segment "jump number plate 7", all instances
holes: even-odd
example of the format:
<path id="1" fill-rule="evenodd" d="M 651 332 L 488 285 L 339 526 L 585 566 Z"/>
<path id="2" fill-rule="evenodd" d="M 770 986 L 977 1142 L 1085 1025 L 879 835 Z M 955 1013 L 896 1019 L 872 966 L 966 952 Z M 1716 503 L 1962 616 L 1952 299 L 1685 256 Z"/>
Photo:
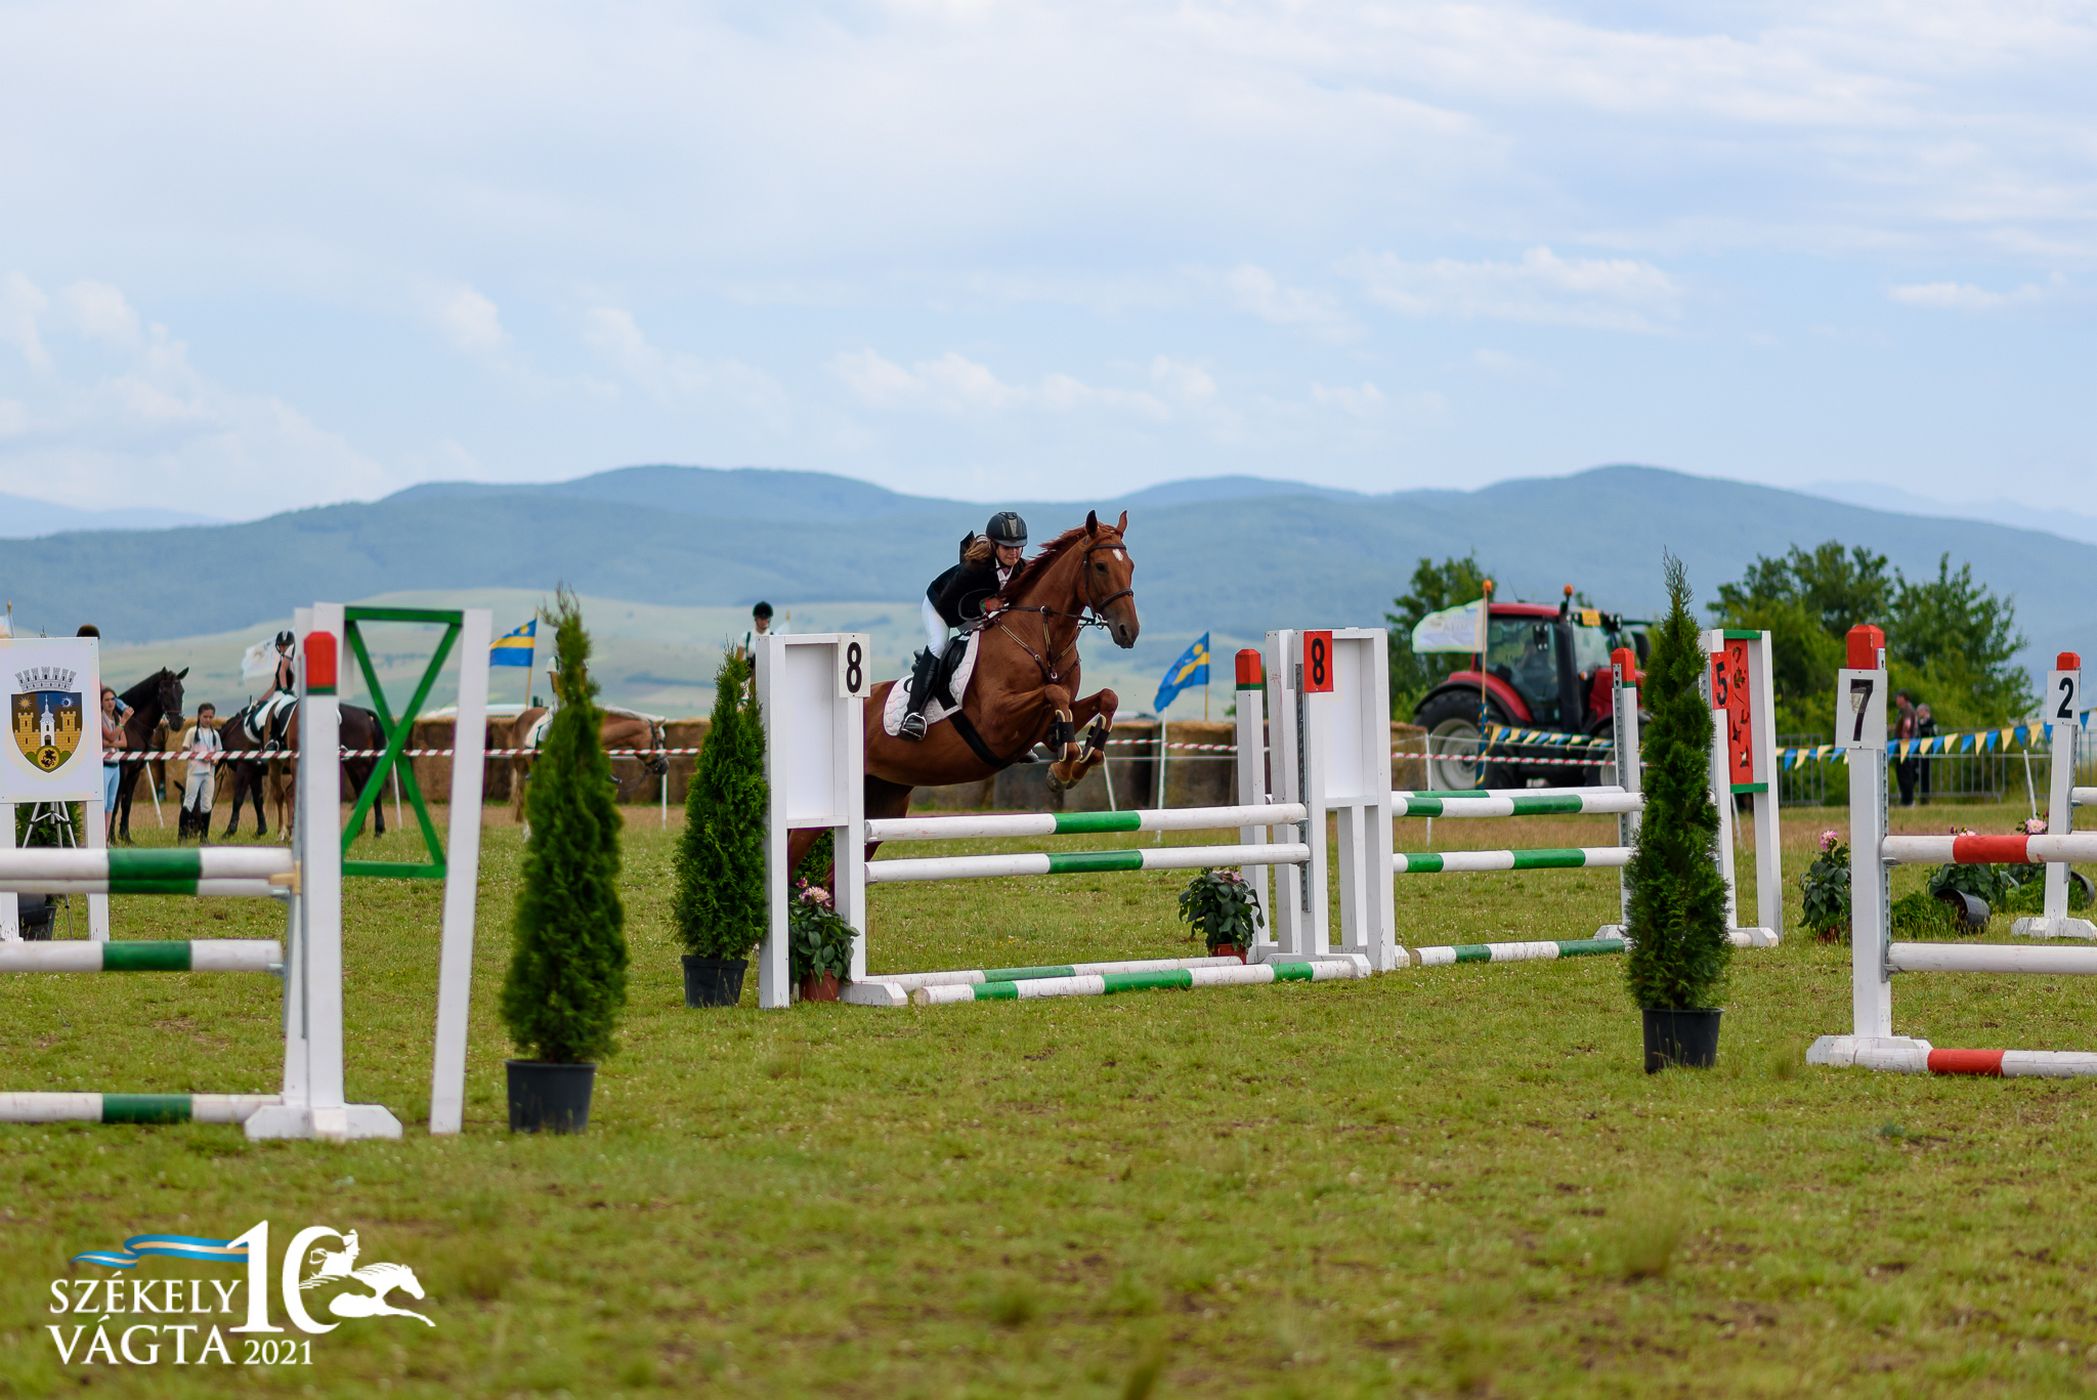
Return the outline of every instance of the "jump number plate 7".
<path id="1" fill-rule="evenodd" d="M 869 638 L 867 634 L 843 634 L 839 637 L 836 652 L 838 665 L 837 676 L 838 697 L 842 699 L 862 699 L 870 690 L 869 667 Z"/>
<path id="2" fill-rule="evenodd" d="M 1842 669 L 1838 674 L 1835 720 L 1836 743 L 1838 748 L 1849 750 L 1883 750 L 1887 740 L 1887 698 L 1884 691 L 1886 677 L 1884 671 Z"/>
<path id="3" fill-rule="evenodd" d="M 1333 658 L 1333 634 L 1329 631 L 1307 631 L 1303 633 L 1302 676 L 1302 691 L 1307 694 L 1330 693 L 1334 691 Z"/>

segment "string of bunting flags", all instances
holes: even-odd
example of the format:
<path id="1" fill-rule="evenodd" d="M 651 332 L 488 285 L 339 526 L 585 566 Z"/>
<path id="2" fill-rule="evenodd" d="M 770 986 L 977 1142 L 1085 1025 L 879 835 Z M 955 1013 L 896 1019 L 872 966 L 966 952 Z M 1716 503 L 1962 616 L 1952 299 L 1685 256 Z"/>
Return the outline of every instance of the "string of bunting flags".
<path id="1" fill-rule="evenodd" d="M 1951 756 L 1995 753 L 2051 741 L 2052 724 L 2029 721 L 2013 725 L 1936 735 L 1918 739 L 1887 740 L 1887 755 L 1899 759 L 1937 755 Z M 1498 725 L 1487 725 L 1488 746 L 1519 748 L 1557 747 L 1601 754 L 1614 748 L 1609 737 Z M 1831 744 L 1782 747 L 1778 749 L 1779 767 L 1789 771 L 1812 762 L 1846 762 L 1845 751 Z M 2083 725 L 2088 727 L 2090 712 L 2086 710 Z"/>

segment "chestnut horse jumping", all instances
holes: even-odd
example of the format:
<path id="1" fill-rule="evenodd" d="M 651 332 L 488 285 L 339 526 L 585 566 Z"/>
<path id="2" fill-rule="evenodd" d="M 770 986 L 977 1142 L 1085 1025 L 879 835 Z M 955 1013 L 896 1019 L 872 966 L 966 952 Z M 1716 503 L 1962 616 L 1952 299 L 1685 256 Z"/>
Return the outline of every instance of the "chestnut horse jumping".
<path id="1" fill-rule="evenodd" d="M 1133 561 L 1125 547 L 1126 512 L 1112 525 L 1102 524 L 1094 511 L 1084 524 L 1057 537 L 1015 572 L 1002 595 L 1003 607 L 980 624 L 979 650 L 961 713 L 993 761 L 986 761 L 949 717 L 933 725 L 925 740 L 913 742 L 886 734 L 883 716 L 892 681 L 875 686 L 865 707 L 865 815 L 869 820 L 904 816 L 914 788 L 981 781 L 1025 758 L 1037 744 L 1046 743 L 1056 752 L 1047 777 L 1058 792 L 1074 786 L 1105 758 L 1104 747 L 1119 701 L 1110 688 L 1079 698 L 1081 671 L 1077 642 L 1083 627 L 1102 626 L 1119 649 L 1132 648 L 1141 630 L 1132 585 Z M 815 831 L 796 831 L 789 845 L 794 865 L 818 836 Z"/>

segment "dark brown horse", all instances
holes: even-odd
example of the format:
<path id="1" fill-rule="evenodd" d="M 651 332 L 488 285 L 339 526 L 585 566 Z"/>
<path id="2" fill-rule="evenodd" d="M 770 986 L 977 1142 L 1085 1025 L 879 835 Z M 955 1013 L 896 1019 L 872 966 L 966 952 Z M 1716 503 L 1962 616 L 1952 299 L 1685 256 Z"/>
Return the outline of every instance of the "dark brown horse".
<path id="1" fill-rule="evenodd" d="M 600 742 L 606 750 L 635 751 L 647 773 L 660 777 L 668 771 L 664 719 L 633 711 L 600 706 Z M 510 725 L 507 748 L 513 751 L 509 759 L 511 777 L 513 817 L 523 824 L 526 788 L 538 745 L 533 738 L 541 719 L 549 712 L 545 706 L 534 706 L 525 708 Z"/>
<path id="2" fill-rule="evenodd" d="M 913 742 L 886 734 L 883 716 L 892 681 L 875 686 L 865 708 L 865 815 L 869 820 L 904 816 L 914 788 L 982 781 L 1023 758 L 1044 742 L 1056 753 L 1047 774 L 1052 788 L 1066 790 L 1101 762 L 1119 699 L 1111 689 L 1079 698 L 1081 669 L 1077 641 L 1085 625 L 1102 626 L 1119 649 L 1132 648 L 1141 630 L 1132 585 L 1133 562 L 1124 543 L 1128 515 L 1124 511 L 1116 524 L 1105 525 L 1089 512 L 1084 524 L 1052 540 L 1007 582 L 1000 610 L 985 622 L 962 712 L 995 762 L 980 756 L 949 719 L 933 725 L 925 740 Z M 795 831 L 790 846 L 791 861 L 797 864 L 818 833 Z"/>
<path id="3" fill-rule="evenodd" d="M 248 733 L 246 707 L 221 722 L 219 730 L 223 746 L 221 794 L 231 791 L 228 818 L 220 840 L 236 835 L 243 806 L 251 801 L 255 810 L 257 837 L 268 835 L 264 798 L 274 796 L 278 806 L 280 830 L 288 834 L 288 815 L 294 785 L 289 776 L 291 761 L 268 756 Z M 384 749 L 386 740 L 374 710 L 344 703 L 341 708 L 341 744 L 344 749 L 367 752 Z M 376 758 L 356 757 L 341 760 L 344 800 L 353 801 L 376 767 Z M 385 835 L 385 809 L 383 801 L 372 804 L 376 835 Z M 296 752 L 296 707 L 286 729 L 286 747 Z"/>
<path id="4" fill-rule="evenodd" d="M 188 672 L 187 666 L 179 673 L 162 668 L 118 695 L 124 705 L 130 707 L 123 724 L 126 751 L 133 752 L 155 751 L 167 741 L 155 737 L 163 727 L 180 723 L 184 698 L 182 682 Z M 142 769 L 159 766 L 156 761 L 126 761 L 119 766 L 114 830 L 117 842 L 132 844 L 129 825 L 133 799 Z"/>

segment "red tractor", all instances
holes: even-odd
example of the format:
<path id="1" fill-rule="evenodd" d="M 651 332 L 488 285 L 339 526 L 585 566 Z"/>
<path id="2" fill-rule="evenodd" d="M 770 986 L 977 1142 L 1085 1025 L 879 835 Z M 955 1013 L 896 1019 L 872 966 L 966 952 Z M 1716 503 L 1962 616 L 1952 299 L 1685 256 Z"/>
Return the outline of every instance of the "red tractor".
<path id="1" fill-rule="evenodd" d="M 1571 586 L 1560 605 L 1492 601 L 1489 606 L 1485 658 L 1472 654 L 1465 665 L 1430 690 L 1415 707 L 1414 721 L 1427 731 L 1431 786 L 1442 789 L 1522 787 L 1536 780 L 1559 786 L 1612 781 L 1608 767 L 1523 760 L 1581 757 L 1581 750 L 1497 741 L 1488 754 L 1480 724 L 1608 737 L 1614 732 L 1610 653 L 1617 645 L 1634 647 L 1642 664 L 1646 655 L 1643 628 L 1594 609 L 1573 606 Z"/>

